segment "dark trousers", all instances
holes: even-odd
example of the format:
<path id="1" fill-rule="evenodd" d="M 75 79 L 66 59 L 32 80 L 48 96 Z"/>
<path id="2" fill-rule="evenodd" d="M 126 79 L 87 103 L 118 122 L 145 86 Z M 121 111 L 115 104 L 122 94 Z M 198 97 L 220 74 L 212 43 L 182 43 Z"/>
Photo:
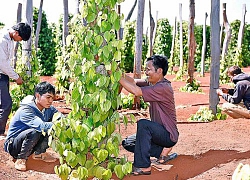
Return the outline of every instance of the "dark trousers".
<path id="1" fill-rule="evenodd" d="M 0 75 L 0 134 L 4 134 L 8 117 L 11 111 L 12 105 L 12 100 L 9 91 L 9 77 L 7 75 L 1 74 Z"/>
<path id="2" fill-rule="evenodd" d="M 12 138 L 8 140 L 6 145 L 6 149 L 13 158 L 18 159 L 28 159 L 29 156 L 34 153 L 36 154 L 40 154 L 46 152 L 46 150 L 49 146 L 48 145 L 48 135 L 44 136 L 43 135 L 42 133 L 37 131 L 34 129 L 27 129 L 19 134 L 16 138 Z"/>
<path id="3" fill-rule="evenodd" d="M 134 153 L 134 166 L 140 168 L 145 168 L 149 167 L 151 163 L 150 158 L 150 157 L 154 157 L 159 158 L 160 155 L 164 147 L 168 148 L 173 147 L 176 143 L 171 141 L 170 137 L 170 133 L 161 125 L 155 122 L 150 121 L 145 119 L 142 119 L 137 122 L 137 130 L 136 137 L 133 135 L 123 140 L 122 144 L 125 149 L 129 151 Z"/>

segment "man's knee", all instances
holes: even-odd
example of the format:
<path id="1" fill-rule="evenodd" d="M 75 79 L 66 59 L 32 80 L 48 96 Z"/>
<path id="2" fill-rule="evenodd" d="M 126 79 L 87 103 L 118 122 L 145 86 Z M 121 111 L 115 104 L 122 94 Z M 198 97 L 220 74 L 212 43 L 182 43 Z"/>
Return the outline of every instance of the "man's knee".
<path id="1" fill-rule="evenodd" d="M 137 122 L 137 126 L 144 127 L 142 126 L 147 126 L 148 123 L 150 122 L 152 122 L 146 119 L 141 119 Z"/>
<path id="2" fill-rule="evenodd" d="M 30 138 L 28 139 L 39 140 L 42 134 L 42 133 L 37 131 L 35 129 L 33 130 L 32 130 L 26 135 Z"/>
<path id="3" fill-rule="evenodd" d="M 226 111 L 236 107 L 237 106 L 231 103 L 226 102 L 228 103 L 223 103 L 222 106 L 222 111 Z"/>
<path id="4" fill-rule="evenodd" d="M 126 138 L 122 141 L 122 145 L 126 150 L 130 152 L 134 152 L 135 145 L 136 139 L 136 134 L 132 134 L 134 135 L 131 135 Z"/>

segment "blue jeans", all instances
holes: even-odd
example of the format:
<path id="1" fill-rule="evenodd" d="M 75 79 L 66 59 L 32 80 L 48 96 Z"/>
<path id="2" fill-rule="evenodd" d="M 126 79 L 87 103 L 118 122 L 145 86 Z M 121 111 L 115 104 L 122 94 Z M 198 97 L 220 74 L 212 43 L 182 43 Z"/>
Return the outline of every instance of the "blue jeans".
<path id="1" fill-rule="evenodd" d="M 29 156 L 34 153 L 36 154 L 40 154 L 46 152 L 46 150 L 49 146 L 48 145 L 48 135 L 44 136 L 43 136 L 41 132 L 39 132 L 34 129 L 27 129 L 19 134 L 18 136 L 14 138 L 10 138 L 9 140 L 5 142 L 5 149 L 13 158 L 18 159 L 28 159 Z"/>
<path id="2" fill-rule="evenodd" d="M 8 117 L 11 111 L 12 105 L 12 100 L 9 91 L 9 77 L 7 75 L 1 74 L 0 75 L 0 134 L 4 134 Z"/>
<path id="3" fill-rule="evenodd" d="M 134 166 L 140 168 L 145 168 L 149 167 L 151 163 L 150 158 L 150 157 L 154 157 L 159 158 L 162 151 L 164 147 L 168 148 L 173 147 L 176 143 L 177 142 L 172 142 L 170 138 L 170 133 L 161 125 L 155 122 L 150 121 L 145 119 L 142 119 L 137 122 L 137 130 L 136 137 L 132 135 L 124 140 L 123 140 L 122 144 L 125 149 L 129 151 L 134 153 Z M 135 139 L 133 141 L 133 138 L 137 138 Z"/>

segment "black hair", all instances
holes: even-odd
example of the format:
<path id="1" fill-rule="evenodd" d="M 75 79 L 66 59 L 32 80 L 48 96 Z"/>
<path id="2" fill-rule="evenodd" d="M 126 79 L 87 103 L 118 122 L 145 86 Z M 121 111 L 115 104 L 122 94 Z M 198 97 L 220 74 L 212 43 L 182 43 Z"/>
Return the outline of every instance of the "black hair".
<path id="1" fill-rule="evenodd" d="M 158 68 L 162 68 L 163 71 L 162 72 L 164 77 L 167 73 L 168 69 L 168 61 L 167 57 L 159 55 L 154 55 L 152 56 L 148 58 L 147 57 L 147 61 L 151 61 L 152 60 L 154 68 L 155 68 L 156 71 Z"/>
<path id="2" fill-rule="evenodd" d="M 29 40 L 29 39 L 31 35 L 31 28 L 29 24 L 21 22 L 18 23 L 12 27 L 12 29 L 18 32 L 20 37 L 21 37 L 23 41 L 25 41 Z"/>
<path id="3" fill-rule="evenodd" d="M 45 81 L 43 82 L 42 82 L 36 85 L 35 90 L 35 94 L 38 93 L 41 95 L 48 93 L 50 93 L 54 95 L 55 95 L 55 87 L 46 81 Z"/>
<path id="4" fill-rule="evenodd" d="M 242 73 L 242 71 L 240 67 L 238 66 L 232 66 L 228 68 L 227 73 L 232 76 L 237 75 Z"/>

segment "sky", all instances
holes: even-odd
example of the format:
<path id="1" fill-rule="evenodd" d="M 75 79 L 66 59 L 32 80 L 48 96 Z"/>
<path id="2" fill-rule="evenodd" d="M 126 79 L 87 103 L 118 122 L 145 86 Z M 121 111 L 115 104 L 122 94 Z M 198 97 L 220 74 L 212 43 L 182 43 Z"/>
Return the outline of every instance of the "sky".
<path id="1" fill-rule="evenodd" d="M 152 16 L 156 19 L 167 18 L 172 25 L 176 16 L 179 21 L 179 4 L 182 3 L 182 19 L 188 21 L 189 19 L 189 0 L 151 0 Z M 242 5 L 246 4 L 247 13 L 246 14 L 246 22 L 250 24 L 250 0 L 221 0 L 220 3 L 221 13 L 220 15 L 222 24 L 222 3 L 227 3 L 227 14 L 229 22 L 233 21 L 237 19 L 242 20 Z M 18 2 L 23 2 L 23 0 L 0 0 L 0 22 L 4 23 L 5 25 L 10 26 L 14 25 L 16 21 L 16 14 L 17 10 Z M 43 10 L 45 11 L 48 21 L 57 23 L 60 16 L 63 12 L 63 0 L 43 0 Z M 208 13 L 207 24 L 208 25 L 210 24 L 210 20 L 211 0 L 195 0 L 195 18 L 194 20 L 196 24 L 203 24 L 204 22 L 206 12 Z M 121 11 L 124 15 L 125 19 L 133 4 L 135 0 L 125 0 L 121 5 Z M 148 8 L 149 0 L 145 0 L 144 26 L 144 31 L 149 25 L 149 18 Z M 68 0 L 69 8 L 69 13 L 74 13 L 76 0 Z M 137 16 L 137 12 L 138 6 L 136 6 L 135 10 L 130 20 L 135 20 Z M 33 5 L 39 8 L 40 0 L 33 0 Z"/>

